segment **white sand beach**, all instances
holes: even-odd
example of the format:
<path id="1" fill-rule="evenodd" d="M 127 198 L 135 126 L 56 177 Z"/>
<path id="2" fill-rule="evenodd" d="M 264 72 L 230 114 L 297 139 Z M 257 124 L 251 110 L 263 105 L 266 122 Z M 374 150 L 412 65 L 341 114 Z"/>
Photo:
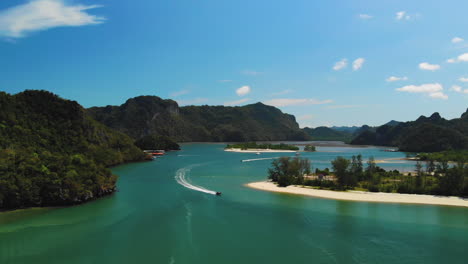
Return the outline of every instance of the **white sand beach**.
<path id="1" fill-rule="evenodd" d="M 357 191 L 335 191 L 314 189 L 307 187 L 292 186 L 284 187 L 279 187 L 275 184 L 267 181 L 255 182 L 246 184 L 247 187 L 265 191 L 311 196 L 330 199 L 354 201 L 371 202 L 396 203 L 421 204 L 468 207 L 468 199 L 457 197 L 438 196 L 430 195 L 407 194 L 391 193 L 377 193 Z"/>
<path id="2" fill-rule="evenodd" d="M 284 150 L 266 149 L 251 149 L 243 150 L 239 148 L 231 148 L 223 150 L 229 152 L 249 153 L 281 153 L 286 152 L 293 153 L 298 151 L 288 150 Z"/>

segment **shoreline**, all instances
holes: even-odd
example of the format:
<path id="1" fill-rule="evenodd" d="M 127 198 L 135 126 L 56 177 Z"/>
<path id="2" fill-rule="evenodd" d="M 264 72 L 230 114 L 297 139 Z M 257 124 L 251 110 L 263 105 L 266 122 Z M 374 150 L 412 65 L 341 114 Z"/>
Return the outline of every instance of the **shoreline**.
<path id="1" fill-rule="evenodd" d="M 224 149 L 224 151 L 228 152 L 247 153 L 294 153 L 299 151 L 298 149 L 297 151 L 291 150 L 284 150 L 266 149 L 249 149 L 243 150 L 239 148 L 230 148 L 228 149 Z"/>
<path id="2" fill-rule="evenodd" d="M 337 200 L 341 200 L 361 202 L 397 203 L 412 204 L 439 205 L 447 206 L 468 207 L 468 197 L 467 199 L 451 196 L 441 196 L 429 195 L 411 194 L 389 193 L 384 193 L 380 192 L 378 193 L 358 191 L 339 191 L 323 190 L 304 187 L 293 186 L 283 187 L 279 187 L 272 182 L 266 181 L 260 182 L 253 182 L 244 185 L 248 187 L 259 190 L 273 192 L 316 197 L 321 198 Z"/>

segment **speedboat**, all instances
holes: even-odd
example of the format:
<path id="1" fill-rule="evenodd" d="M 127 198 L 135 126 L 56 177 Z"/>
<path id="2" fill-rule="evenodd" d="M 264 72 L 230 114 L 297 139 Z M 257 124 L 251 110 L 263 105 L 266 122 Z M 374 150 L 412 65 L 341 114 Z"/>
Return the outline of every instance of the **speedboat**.
<path id="1" fill-rule="evenodd" d="M 218 196 L 221 196 L 221 192 L 216 192 L 217 197 Z"/>

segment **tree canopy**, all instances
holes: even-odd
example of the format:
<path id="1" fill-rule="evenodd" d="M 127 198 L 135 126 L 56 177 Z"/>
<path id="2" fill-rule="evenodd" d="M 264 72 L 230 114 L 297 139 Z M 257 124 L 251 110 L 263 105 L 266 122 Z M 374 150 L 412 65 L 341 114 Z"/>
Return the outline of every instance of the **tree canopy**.
<path id="1" fill-rule="evenodd" d="M 112 130 L 92 119 L 79 104 L 73 101 L 65 100 L 49 92 L 28 90 L 15 95 L 10 95 L 0 91 L 0 208 L 4 209 L 35 206 L 63 205 L 83 202 L 113 192 L 117 178 L 106 167 L 115 165 L 125 162 L 143 160 L 144 154 L 133 144 L 133 140 L 124 134 Z"/>

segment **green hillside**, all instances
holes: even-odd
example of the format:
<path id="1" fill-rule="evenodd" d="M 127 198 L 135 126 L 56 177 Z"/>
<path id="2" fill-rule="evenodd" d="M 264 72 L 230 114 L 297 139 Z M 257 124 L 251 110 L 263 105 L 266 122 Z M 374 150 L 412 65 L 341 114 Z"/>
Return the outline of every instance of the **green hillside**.
<path id="1" fill-rule="evenodd" d="M 106 167 L 126 162 L 143 160 L 143 153 L 133 144 L 133 140 L 124 134 L 112 130 L 92 119 L 78 103 L 62 99 L 52 93 L 44 91 L 27 91 L 14 95 L 0 92 L 0 209 L 4 209 L 35 206 L 45 206 L 66 205 L 79 203 L 114 192 L 117 177 L 110 172 Z"/>
<path id="2" fill-rule="evenodd" d="M 247 141 L 290 140 L 305 140 L 309 138 L 307 134 L 300 130 L 294 116 L 282 113 L 279 109 L 259 103 L 238 107 L 212 106 L 191 106 L 179 107 L 175 101 L 162 99 L 155 96 L 141 96 L 127 100 L 122 106 L 93 107 L 86 111 L 97 120 L 110 127 L 127 134 L 136 139 L 149 135 L 167 136 L 178 142 L 191 142 L 195 141 L 210 142 L 234 141 L 238 142 Z"/>
<path id="3" fill-rule="evenodd" d="M 364 145 L 371 145 L 394 146 L 398 147 L 401 151 L 418 152 L 434 152 L 450 150 L 459 150 L 468 149 L 468 111 L 459 118 L 449 120 L 442 118 L 437 112 L 429 117 L 422 116 L 415 121 L 405 122 L 392 125 L 385 125 L 378 127 L 375 131 L 369 130 L 363 132 L 353 139 L 351 144 Z"/>
<path id="4" fill-rule="evenodd" d="M 352 133 L 341 131 L 335 130 L 331 128 L 325 127 L 310 128 L 306 127 L 302 129 L 306 133 L 311 137 L 311 140 L 320 141 L 340 141 L 347 142 L 351 141 L 352 137 L 353 137 Z"/>

